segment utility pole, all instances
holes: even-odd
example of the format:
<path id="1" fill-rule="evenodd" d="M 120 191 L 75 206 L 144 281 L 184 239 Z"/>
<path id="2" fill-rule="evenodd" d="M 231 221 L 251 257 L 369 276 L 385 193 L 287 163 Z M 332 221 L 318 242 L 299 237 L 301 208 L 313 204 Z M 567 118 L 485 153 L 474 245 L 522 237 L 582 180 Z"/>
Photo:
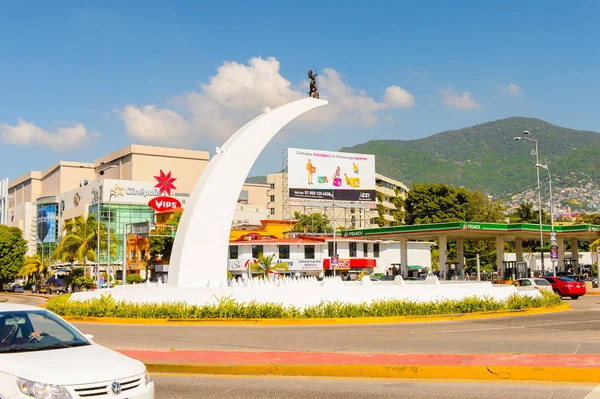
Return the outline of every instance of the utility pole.
<path id="1" fill-rule="evenodd" d="M 477 277 L 477 281 L 480 281 L 480 257 L 478 252 L 476 255 L 476 259 Z"/>

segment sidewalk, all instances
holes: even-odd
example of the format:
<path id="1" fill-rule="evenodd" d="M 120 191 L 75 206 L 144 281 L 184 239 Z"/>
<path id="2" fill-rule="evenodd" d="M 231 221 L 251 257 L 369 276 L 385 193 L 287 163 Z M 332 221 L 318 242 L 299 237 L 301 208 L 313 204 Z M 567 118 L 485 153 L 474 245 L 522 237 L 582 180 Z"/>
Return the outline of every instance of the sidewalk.
<path id="1" fill-rule="evenodd" d="M 468 379 L 473 380 L 512 380 L 582 382 L 598 382 L 600 378 L 600 355 L 512 354 L 483 354 L 479 355 L 453 354 L 356 354 L 300 352 L 243 352 L 221 351 L 172 351 L 168 352 L 154 351 L 120 350 L 121 353 L 144 362 L 150 372 L 197 374 L 316 376 L 323 377 L 392 378 Z"/>

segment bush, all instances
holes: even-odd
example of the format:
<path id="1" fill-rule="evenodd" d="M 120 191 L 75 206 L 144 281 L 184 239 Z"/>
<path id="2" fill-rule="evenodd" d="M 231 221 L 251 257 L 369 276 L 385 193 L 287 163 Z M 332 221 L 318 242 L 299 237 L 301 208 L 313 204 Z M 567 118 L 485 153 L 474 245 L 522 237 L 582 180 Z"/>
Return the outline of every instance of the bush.
<path id="1" fill-rule="evenodd" d="M 47 309 L 63 316 L 134 318 L 171 319 L 286 319 L 379 317 L 444 315 L 519 310 L 557 306 L 562 303 L 558 295 L 542 291 L 542 297 L 537 298 L 514 296 L 505 301 L 499 301 L 489 298 L 480 298 L 472 297 L 461 300 L 447 300 L 425 303 L 403 300 L 380 300 L 369 303 L 354 304 L 339 302 L 328 302 L 302 308 L 291 306 L 286 307 L 276 303 L 237 303 L 229 298 L 221 298 L 217 304 L 198 306 L 179 302 L 162 304 L 117 303 L 110 294 L 105 294 L 101 298 L 83 302 L 69 300 L 70 295 L 61 295 L 50 300 L 47 304 Z"/>
<path id="2" fill-rule="evenodd" d="M 131 274 L 127 276 L 126 281 L 129 284 L 137 284 L 142 283 L 142 279 L 140 275 L 136 274 Z"/>

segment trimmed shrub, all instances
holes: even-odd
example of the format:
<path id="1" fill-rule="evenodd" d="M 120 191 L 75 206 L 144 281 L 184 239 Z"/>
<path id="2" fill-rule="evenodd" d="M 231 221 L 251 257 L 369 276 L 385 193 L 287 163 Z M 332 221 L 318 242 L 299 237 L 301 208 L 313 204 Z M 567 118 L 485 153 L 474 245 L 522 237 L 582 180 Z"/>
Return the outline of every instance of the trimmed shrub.
<path id="1" fill-rule="evenodd" d="M 323 318 L 387 317 L 400 316 L 421 316 L 463 314 L 521 310 L 559 306 L 563 301 L 555 294 L 542 291 L 542 297 L 538 298 L 512 296 L 506 301 L 499 301 L 489 298 L 468 297 L 462 300 L 445 300 L 425 303 L 403 300 L 380 300 L 369 303 L 354 304 L 339 302 L 324 302 L 317 305 L 302 308 L 274 303 L 238 303 L 229 298 L 221 298 L 217 304 L 198 306 L 178 302 L 162 304 L 148 304 L 124 303 L 115 301 L 110 294 L 105 294 L 101 298 L 83 302 L 69 300 L 70 295 L 61 295 L 50 300 L 45 308 L 62 316 L 170 319 L 281 319 L 294 318 L 298 319 Z"/>

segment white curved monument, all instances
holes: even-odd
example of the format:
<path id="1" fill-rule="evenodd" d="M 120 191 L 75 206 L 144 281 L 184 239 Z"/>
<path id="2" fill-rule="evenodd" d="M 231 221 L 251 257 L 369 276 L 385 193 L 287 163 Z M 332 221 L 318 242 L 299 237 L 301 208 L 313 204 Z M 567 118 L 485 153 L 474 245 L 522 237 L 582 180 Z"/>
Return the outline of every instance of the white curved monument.
<path id="1" fill-rule="evenodd" d="M 246 178 L 259 154 L 280 129 L 296 117 L 328 102 L 314 98 L 305 98 L 265 112 L 242 127 L 220 148 L 211 160 L 193 189 L 180 222 L 171 257 L 168 283 L 166 287 L 162 282 L 120 286 L 108 289 L 74 293 L 70 300 L 83 301 L 100 297 L 109 291 L 116 301 L 139 303 L 167 303 L 180 302 L 197 305 L 217 304 L 224 296 L 239 302 L 268 302 L 300 307 L 315 305 L 330 301 L 357 303 L 388 299 L 407 299 L 421 302 L 445 299 L 460 299 L 471 296 L 486 297 L 503 300 L 514 294 L 540 296 L 538 291 L 520 292 L 513 286 L 494 287 L 490 282 L 441 282 L 434 276 L 429 277 L 423 282 L 406 282 L 398 275 L 395 281 L 372 281 L 367 277 L 358 282 L 345 282 L 339 277 L 327 277 L 322 282 L 313 277 L 303 278 L 285 278 L 273 280 L 252 279 L 241 282 L 227 281 L 227 265 L 230 228 L 239 194 Z"/>
<path id="2" fill-rule="evenodd" d="M 229 236 L 236 205 L 242 186 L 257 158 L 268 143 L 285 125 L 303 113 L 326 104 L 328 101 L 312 98 L 305 98 L 265 112 L 242 127 L 220 148 L 211 160 L 194 187 L 181 218 L 170 259 L 167 287 L 206 287 L 207 283 L 212 286 L 216 286 L 227 280 L 227 268 Z"/>

